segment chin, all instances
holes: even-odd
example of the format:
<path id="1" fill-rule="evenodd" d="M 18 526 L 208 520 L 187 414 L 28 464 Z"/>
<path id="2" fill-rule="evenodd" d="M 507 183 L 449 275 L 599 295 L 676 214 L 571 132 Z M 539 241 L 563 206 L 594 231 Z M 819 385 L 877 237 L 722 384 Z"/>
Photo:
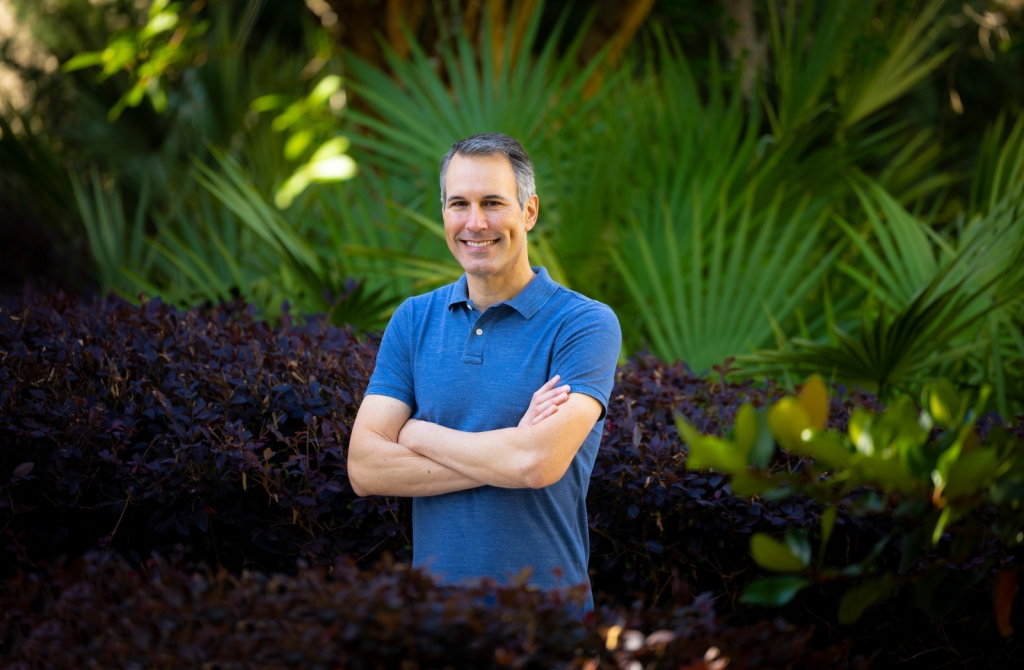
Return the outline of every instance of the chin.
<path id="1" fill-rule="evenodd" d="M 492 275 L 497 273 L 498 269 L 495 264 L 487 262 L 481 262 L 477 260 L 468 260 L 460 264 L 465 272 L 474 276 L 483 277 Z"/>

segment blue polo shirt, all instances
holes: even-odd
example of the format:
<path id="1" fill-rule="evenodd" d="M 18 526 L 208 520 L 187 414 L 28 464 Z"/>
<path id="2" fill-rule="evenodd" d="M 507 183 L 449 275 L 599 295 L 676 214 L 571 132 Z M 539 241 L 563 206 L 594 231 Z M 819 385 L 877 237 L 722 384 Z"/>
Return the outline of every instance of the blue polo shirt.
<path id="1" fill-rule="evenodd" d="M 466 275 L 454 283 L 405 301 L 396 311 L 385 331 L 367 393 L 385 395 L 409 404 L 413 417 L 462 431 L 479 432 L 517 426 L 529 406 L 532 394 L 557 373 L 572 392 L 589 394 L 602 404 L 601 417 L 587 436 L 565 475 L 555 484 L 539 489 L 507 489 L 488 486 L 413 500 L 413 562 L 448 584 L 488 575 L 504 583 L 530 566 L 533 583 L 543 588 L 588 583 L 589 540 L 585 498 L 603 430 L 604 419 L 621 345 L 619 322 L 610 307 L 556 284 L 541 266 L 533 279 L 514 299 L 493 304 L 481 314 L 468 298 Z"/>

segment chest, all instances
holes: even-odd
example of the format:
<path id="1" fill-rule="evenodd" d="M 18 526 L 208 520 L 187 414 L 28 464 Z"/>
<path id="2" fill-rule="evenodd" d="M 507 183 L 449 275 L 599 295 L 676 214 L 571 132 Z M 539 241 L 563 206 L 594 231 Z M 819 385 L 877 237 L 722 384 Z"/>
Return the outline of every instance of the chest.
<path id="1" fill-rule="evenodd" d="M 515 426 L 528 407 L 533 393 L 548 380 L 557 325 L 536 319 L 527 320 L 506 305 L 483 313 L 460 308 L 442 318 L 428 320 L 418 331 L 413 354 L 413 383 L 417 408 L 415 417 L 455 429 L 467 431 L 481 431 Z"/>

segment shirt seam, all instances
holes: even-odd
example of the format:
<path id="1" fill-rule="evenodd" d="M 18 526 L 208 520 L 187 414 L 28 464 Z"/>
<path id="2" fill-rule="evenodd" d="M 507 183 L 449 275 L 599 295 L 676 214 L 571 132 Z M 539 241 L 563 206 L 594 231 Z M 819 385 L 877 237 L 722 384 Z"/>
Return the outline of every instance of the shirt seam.
<path id="1" fill-rule="evenodd" d="M 388 395 L 379 392 L 375 389 L 385 389 L 393 391 L 401 395 L 403 399 L 407 398 L 414 401 L 415 396 L 407 391 L 399 387 L 381 383 L 374 383 L 376 384 L 369 385 L 363 395 Z"/>

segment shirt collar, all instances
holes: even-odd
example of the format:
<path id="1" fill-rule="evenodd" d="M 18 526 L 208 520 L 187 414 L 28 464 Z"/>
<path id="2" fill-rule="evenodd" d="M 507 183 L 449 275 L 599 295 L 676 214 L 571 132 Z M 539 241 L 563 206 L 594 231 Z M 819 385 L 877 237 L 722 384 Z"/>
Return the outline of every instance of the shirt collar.
<path id="1" fill-rule="evenodd" d="M 506 304 L 516 310 L 526 319 L 531 319 L 557 290 L 558 284 L 551 279 L 545 267 L 532 267 L 536 275 L 513 299 L 498 303 L 496 305 Z M 468 286 L 465 272 L 452 286 L 448 305 L 449 311 L 453 306 L 468 303 Z"/>

